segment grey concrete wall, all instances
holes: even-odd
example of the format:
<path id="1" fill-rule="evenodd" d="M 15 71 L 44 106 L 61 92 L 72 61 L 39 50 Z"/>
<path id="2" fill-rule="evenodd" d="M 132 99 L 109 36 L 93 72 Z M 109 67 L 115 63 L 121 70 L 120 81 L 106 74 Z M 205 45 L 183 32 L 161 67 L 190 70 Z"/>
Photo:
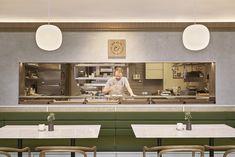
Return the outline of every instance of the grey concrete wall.
<path id="1" fill-rule="evenodd" d="M 59 50 L 51 52 L 46 52 L 38 48 L 35 42 L 35 33 L 31 32 L 1 32 L 0 35 L 0 99 L 0 105 L 14 105 L 18 104 L 18 94 L 19 62 L 121 62 L 166 61 L 216 61 L 216 90 L 217 104 L 235 104 L 235 82 L 235 62 L 235 32 L 212 32 L 209 46 L 201 52 L 192 52 L 185 49 L 182 43 L 182 32 L 69 32 L 63 33 L 63 41 L 62 46 Z M 107 48 L 107 43 L 108 39 L 127 39 L 127 55 L 125 59 L 108 59 Z"/>

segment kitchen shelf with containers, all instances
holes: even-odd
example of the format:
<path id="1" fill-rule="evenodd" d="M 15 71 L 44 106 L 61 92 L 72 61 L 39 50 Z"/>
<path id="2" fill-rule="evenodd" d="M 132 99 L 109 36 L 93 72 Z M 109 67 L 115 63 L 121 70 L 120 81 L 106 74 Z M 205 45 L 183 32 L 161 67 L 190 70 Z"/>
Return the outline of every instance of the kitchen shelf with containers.
<path id="1" fill-rule="evenodd" d="M 37 91 L 37 86 L 39 78 L 38 73 L 38 71 L 39 65 L 35 63 L 28 63 L 23 65 L 24 67 L 24 76 L 25 80 L 24 84 L 25 88 L 24 91 L 24 95 L 36 95 Z"/>
<path id="2" fill-rule="evenodd" d="M 98 93 L 102 94 L 101 93 L 102 88 L 104 87 L 108 79 L 112 77 L 115 70 L 115 67 L 122 67 L 124 70 L 124 76 L 127 76 L 128 78 L 128 66 L 129 65 L 120 63 L 121 64 L 113 64 L 106 63 L 102 64 L 76 64 L 74 67 L 74 76 L 78 86 L 81 88 L 82 94 L 92 94 L 94 95 Z"/>
<path id="3" fill-rule="evenodd" d="M 205 82 L 207 78 L 208 73 L 206 73 L 208 70 L 208 66 L 210 66 L 209 64 L 201 63 L 174 63 L 172 67 L 173 79 L 184 79 L 185 82 Z"/>
<path id="4" fill-rule="evenodd" d="M 23 73 L 22 71 L 22 76 L 24 81 L 20 82 L 23 91 L 24 88 L 24 95 L 22 91 L 21 93 L 25 96 L 31 96 L 50 95 L 63 95 L 64 90 L 62 86 L 64 85 L 64 76 L 61 66 L 61 64 L 55 64 L 57 63 L 51 64 L 50 64 L 30 63 L 23 63 L 22 65 Z"/>

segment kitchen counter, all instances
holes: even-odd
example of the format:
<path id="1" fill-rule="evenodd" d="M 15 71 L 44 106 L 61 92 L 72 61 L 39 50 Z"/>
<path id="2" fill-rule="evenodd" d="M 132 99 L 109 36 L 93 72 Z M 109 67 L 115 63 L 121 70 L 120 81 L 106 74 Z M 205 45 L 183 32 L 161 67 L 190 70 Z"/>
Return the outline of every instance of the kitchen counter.
<path id="1" fill-rule="evenodd" d="M 93 98 L 104 98 L 102 99 L 106 98 L 106 99 L 115 97 L 115 98 L 119 97 L 117 98 L 132 99 L 130 98 L 138 99 L 151 98 L 155 99 L 168 98 L 198 98 L 205 99 L 210 97 L 206 96 L 196 96 L 190 95 L 174 96 L 170 95 L 162 96 L 144 95 L 140 95 L 132 97 L 130 96 L 124 96 L 118 95 L 108 96 L 110 95 L 104 96 L 91 96 L 87 95 L 89 96 L 21 96 L 18 98 L 27 99 L 31 99 L 29 98 L 38 99 L 54 99 L 58 98 L 63 99 L 76 99 Z"/>
<path id="2" fill-rule="evenodd" d="M 114 96 L 20 96 L 20 104 L 214 104 L 214 101 L 215 102 L 213 97 L 205 96 L 190 96 L 186 95 L 182 96 L 154 96 L 150 95 L 142 96 L 133 96 L 135 97 L 125 96 L 125 97 L 118 95 Z"/>

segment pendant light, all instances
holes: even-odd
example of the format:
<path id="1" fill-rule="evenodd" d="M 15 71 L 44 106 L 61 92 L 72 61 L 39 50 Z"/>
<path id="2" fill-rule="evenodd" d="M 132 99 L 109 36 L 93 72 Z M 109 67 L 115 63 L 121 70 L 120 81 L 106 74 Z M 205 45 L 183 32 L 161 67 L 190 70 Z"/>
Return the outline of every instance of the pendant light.
<path id="1" fill-rule="evenodd" d="M 207 47 L 209 43 L 210 39 L 210 33 L 208 28 L 204 25 L 200 24 L 196 24 L 196 21 L 194 24 L 190 25 L 184 29 L 183 34 L 182 41 L 183 39 L 183 44 L 185 47 L 186 48 L 193 51 L 198 51 L 203 49 Z"/>
<path id="2" fill-rule="evenodd" d="M 62 34 L 61 30 L 57 26 L 50 24 L 50 0 L 48 0 L 48 24 L 42 25 L 37 29 L 36 34 L 36 42 L 39 48 L 40 48 L 47 51 L 52 51 L 56 50 L 61 46 L 62 42 Z"/>
<path id="3" fill-rule="evenodd" d="M 183 43 L 185 47 L 186 48 L 190 50 L 196 51 L 201 50 L 207 47 L 209 43 L 210 37 L 210 33 L 207 27 L 201 24 L 194 24 L 185 28 L 184 32 L 183 33 Z"/>

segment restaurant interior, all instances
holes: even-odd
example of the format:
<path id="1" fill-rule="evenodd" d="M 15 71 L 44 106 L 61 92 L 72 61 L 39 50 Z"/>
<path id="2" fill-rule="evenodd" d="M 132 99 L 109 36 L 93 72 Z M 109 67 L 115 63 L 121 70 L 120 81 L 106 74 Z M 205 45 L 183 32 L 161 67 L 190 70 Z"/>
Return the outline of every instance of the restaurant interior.
<path id="1" fill-rule="evenodd" d="M 42 0 L 38 1 L 24 0 L 0 0 L 0 64 L 1 68 L 0 91 L 0 156 L 13 157 L 44 157 L 48 156 L 71 157 L 185 157 L 235 157 L 235 98 L 233 94 L 235 90 L 235 69 L 235 57 L 234 53 L 235 45 L 235 3 L 231 0 L 193 0 L 183 1 L 157 0 L 141 1 L 125 0 L 113 1 L 71 0 L 67 1 L 57 0 Z"/>

